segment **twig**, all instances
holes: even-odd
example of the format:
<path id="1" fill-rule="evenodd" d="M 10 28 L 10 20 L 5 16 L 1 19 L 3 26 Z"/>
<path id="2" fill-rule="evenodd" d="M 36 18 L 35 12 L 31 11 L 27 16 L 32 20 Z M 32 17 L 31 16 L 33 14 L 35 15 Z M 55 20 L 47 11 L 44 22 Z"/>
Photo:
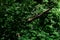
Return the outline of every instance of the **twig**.
<path id="1" fill-rule="evenodd" d="M 30 22 L 38 18 L 39 18 L 45 14 L 47 14 L 49 11 L 50 10 L 53 8 L 50 8 L 48 9 L 44 12 L 38 15 L 35 15 L 35 16 L 28 19 L 28 22 Z"/>

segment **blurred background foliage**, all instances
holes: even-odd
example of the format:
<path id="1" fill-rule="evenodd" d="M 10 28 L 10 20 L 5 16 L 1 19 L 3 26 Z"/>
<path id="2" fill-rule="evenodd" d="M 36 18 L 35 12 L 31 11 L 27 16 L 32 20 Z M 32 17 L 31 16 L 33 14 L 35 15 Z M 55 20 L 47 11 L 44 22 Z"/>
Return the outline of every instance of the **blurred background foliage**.
<path id="1" fill-rule="evenodd" d="M 34 0 L 0 0 L 0 40 L 60 40 L 60 0 L 40 0 L 42 1 Z M 43 15 L 47 17 L 43 17 L 43 16 L 40 18 L 35 19 L 35 20 L 30 23 L 27 23 L 27 19 L 34 16 L 35 15 L 39 14 L 43 12 L 47 9 L 51 7 L 53 7 L 49 12 L 49 14 L 47 15 Z"/>

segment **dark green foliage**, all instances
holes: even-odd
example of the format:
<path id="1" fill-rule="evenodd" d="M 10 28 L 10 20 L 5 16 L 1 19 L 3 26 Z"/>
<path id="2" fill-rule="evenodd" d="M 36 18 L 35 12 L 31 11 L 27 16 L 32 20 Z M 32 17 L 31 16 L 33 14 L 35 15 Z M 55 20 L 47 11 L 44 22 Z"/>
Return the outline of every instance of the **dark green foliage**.
<path id="1" fill-rule="evenodd" d="M 43 0 L 33 0 L 40 4 L 42 4 Z"/>
<path id="2" fill-rule="evenodd" d="M 36 2 L 38 1 L 30 0 L 0 0 L 0 40 L 60 40 L 60 1 L 58 0 L 44 0 L 40 3 Z M 29 23 L 28 24 L 27 19 L 29 19 L 29 18 L 41 13 L 47 9 L 51 7 L 53 7 L 48 13 L 50 14 L 46 15 L 45 15 L 41 17 L 36 19 L 33 21 Z"/>

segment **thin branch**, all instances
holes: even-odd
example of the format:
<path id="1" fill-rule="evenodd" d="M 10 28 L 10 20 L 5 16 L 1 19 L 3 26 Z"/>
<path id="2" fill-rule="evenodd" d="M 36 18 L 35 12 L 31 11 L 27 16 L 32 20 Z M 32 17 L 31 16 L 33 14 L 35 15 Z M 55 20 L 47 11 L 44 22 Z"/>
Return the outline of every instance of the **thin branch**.
<path id="1" fill-rule="evenodd" d="M 39 18 L 45 14 L 48 14 L 49 10 L 53 9 L 51 8 L 47 9 L 45 12 L 38 14 L 40 15 L 35 15 L 35 16 L 28 19 L 28 22 L 30 22 L 38 18 Z"/>

